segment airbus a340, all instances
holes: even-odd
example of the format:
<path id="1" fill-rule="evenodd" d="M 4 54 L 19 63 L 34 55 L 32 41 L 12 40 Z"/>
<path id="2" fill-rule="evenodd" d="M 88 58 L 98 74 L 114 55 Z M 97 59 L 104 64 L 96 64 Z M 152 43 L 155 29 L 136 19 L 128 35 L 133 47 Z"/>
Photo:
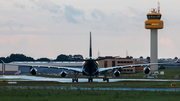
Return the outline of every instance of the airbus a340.
<path id="1" fill-rule="evenodd" d="M 143 64 L 129 65 L 119 66 L 104 68 L 99 68 L 98 62 L 96 62 L 103 59 L 94 59 L 92 56 L 92 50 L 91 35 L 91 31 L 90 34 L 90 44 L 89 57 L 86 59 L 82 61 L 85 61 L 82 67 L 83 68 L 76 68 L 68 67 L 56 66 L 40 65 L 34 65 L 20 64 L 4 63 L 4 64 L 8 65 L 25 66 L 30 66 L 33 68 L 30 71 L 30 72 L 32 75 L 36 75 L 37 70 L 36 67 L 41 68 L 47 68 L 62 69 L 63 71 L 61 73 L 61 77 L 66 78 L 67 76 L 67 72 L 64 70 L 74 71 L 74 78 L 72 78 L 72 82 L 78 82 L 78 80 L 77 76 L 80 72 L 82 75 L 83 76 L 88 77 L 88 82 L 93 82 L 93 77 L 97 77 L 99 74 L 103 72 L 104 76 L 103 81 L 105 81 L 109 82 L 109 78 L 107 78 L 107 73 L 109 70 L 113 70 L 114 72 L 114 77 L 119 77 L 120 75 L 120 71 L 117 70 L 120 68 L 132 67 L 139 66 L 146 66 L 143 70 L 143 71 L 145 74 L 149 74 L 150 70 L 149 65 L 153 65 L 162 64 L 160 63 L 153 63 Z"/>

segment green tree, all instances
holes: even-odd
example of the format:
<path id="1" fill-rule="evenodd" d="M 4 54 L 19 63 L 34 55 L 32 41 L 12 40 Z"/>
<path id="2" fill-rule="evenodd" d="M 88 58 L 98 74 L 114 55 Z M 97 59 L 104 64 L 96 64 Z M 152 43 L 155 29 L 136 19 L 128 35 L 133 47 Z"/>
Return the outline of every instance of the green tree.
<path id="1" fill-rule="evenodd" d="M 79 54 L 77 55 L 73 55 L 73 58 L 76 60 L 82 60 L 83 58 L 83 56 Z"/>
<path id="2" fill-rule="evenodd" d="M 5 59 L 5 57 L 1 57 L 0 59 L 7 63 L 15 61 L 33 61 L 35 60 L 31 57 L 28 57 L 22 54 L 11 54 L 11 55 L 6 57 Z"/>
<path id="3" fill-rule="evenodd" d="M 177 57 L 173 58 L 177 60 L 179 58 Z"/>
<path id="4" fill-rule="evenodd" d="M 160 69 L 165 69 L 165 67 L 166 66 L 162 65 L 161 64 Z"/>
<path id="5" fill-rule="evenodd" d="M 150 57 L 148 55 L 146 59 L 149 60 L 150 60 Z"/>
<path id="6" fill-rule="evenodd" d="M 35 61 L 52 61 L 50 59 L 46 58 L 40 58 Z"/>
<path id="7" fill-rule="evenodd" d="M 133 59 L 133 56 L 130 56 L 131 59 Z"/>
<path id="8" fill-rule="evenodd" d="M 11 62 L 14 61 L 34 61 L 34 59 L 30 57 L 28 57 L 22 54 L 11 54 L 10 57 L 9 57 Z"/>
<path id="9" fill-rule="evenodd" d="M 69 56 L 65 55 L 66 54 L 62 54 L 58 56 L 57 57 L 55 61 L 69 61 Z"/>

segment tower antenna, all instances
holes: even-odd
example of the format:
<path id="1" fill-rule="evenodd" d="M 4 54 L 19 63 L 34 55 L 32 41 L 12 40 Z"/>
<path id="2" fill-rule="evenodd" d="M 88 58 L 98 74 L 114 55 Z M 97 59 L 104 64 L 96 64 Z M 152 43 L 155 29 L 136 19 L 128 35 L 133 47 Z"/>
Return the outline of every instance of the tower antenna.
<path id="1" fill-rule="evenodd" d="M 126 48 L 126 57 L 130 55 L 128 55 L 128 50 Z"/>
<path id="2" fill-rule="evenodd" d="M 100 57 L 100 51 L 98 49 L 98 57 Z"/>
<path id="3" fill-rule="evenodd" d="M 160 3 L 158 1 L 158 13 L 160 13 Z"/>

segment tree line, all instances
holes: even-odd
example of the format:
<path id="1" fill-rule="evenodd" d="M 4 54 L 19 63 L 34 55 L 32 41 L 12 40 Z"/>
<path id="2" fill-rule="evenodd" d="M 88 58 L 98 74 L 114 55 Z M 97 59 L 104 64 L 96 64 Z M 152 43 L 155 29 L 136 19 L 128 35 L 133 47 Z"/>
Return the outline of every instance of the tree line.
<path id="1" fill-rule="evenodd" d="M 15 61 L 79 61 L 84 59 L 82 55 L 79 54 L 75 55 L 68 55 L 62 54 L 58 55 L 56 59 L 42 58 L 35 59 L 31 57 L 26 56 L 23 54 L 11 54 L 10 56 L 4 57 L 0 57 L 0 60 L 3 60 L 4 62 L 9 63 Z M 1 64 L 3 62 L 1 61 L 0 61 Z"/>

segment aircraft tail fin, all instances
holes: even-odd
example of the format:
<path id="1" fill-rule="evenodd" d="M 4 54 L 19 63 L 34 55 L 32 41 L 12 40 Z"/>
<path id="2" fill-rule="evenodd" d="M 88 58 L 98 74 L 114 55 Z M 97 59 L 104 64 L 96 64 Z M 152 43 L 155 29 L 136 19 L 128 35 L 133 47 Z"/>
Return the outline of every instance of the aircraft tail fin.
<path id="1" fill-rule="evenodd" d="M 90 34 L 90 46 L 89 57 L 92 57 L 92 49 L 91 36 L 91 31 Z"/>

